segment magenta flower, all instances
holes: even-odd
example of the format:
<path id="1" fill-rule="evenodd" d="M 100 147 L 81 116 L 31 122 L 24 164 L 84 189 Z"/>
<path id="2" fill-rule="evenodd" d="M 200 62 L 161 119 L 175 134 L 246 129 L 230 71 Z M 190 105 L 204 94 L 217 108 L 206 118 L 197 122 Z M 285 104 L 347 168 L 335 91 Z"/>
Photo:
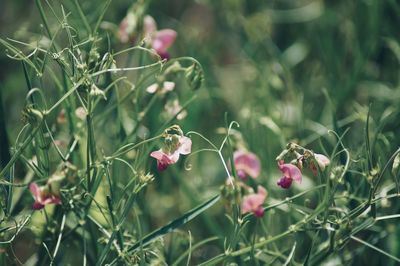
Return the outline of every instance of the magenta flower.
<path id="1" fill-rule="evenodd" d="M 179 141 L 176 149 L 172 152 L 166 152 L 162 149 L 161 149 L 157 151 L 153 151 L 150 155 L 152 157 L 156 159 L 157 159 L 157 166 L 159 171 L 163 171 L 166 170 L 169 165 L 174 164 L 178 161 L 181 154 L 183 155 L 187 155 L 191 152 L 191 148 L 192 142 L 190 138 L 183 136 L 179 136 Z"/>
<path id="2" fill-rule="evenodd" d="M 32 206 L 33 209 L 37 210 L 42 209 L 45 205 L 50 204 L 61 204 L 61 200 L 59 196 L 54 196 L 56 195 L 51 194 L 47 187 L 40 187 L 35 183 L 30 183 L 29 188 L 35 201 L 33 205 Z"/>
<path id="3" fill-rule="evenodd" d="M 241 212 L 242 214 L 250 212 L 253 212 L 256 217 L 262 217 L 264 214 L 264 210 L 262 206 L 265 200 L 267 195 L 267 191 L 262 186 L 258 186 L 257 190 L 257 194 L 251 194 L 243 197 L 242 203 L 241 206 Z"/>
<path id="4" fill-rule="evenodd" d="M 278 162 L 278 166 L 283 175 L 277 183 L 277 185 L 281 186 L 281 187 L 286 189 L 290 187 L 293 181 L 293 180 L 299 183 L 303 182 L 302 181 L 302 176 L 301 172 L 299 168 L 292 164 L 284 164 L 284 160 L 279 160 Z"/>
<path id="5" fill-rule="evenodd" d="M 155 20 L 151 16 L 147 15 L 144 19 L 144 32 L 145 40 L 157 53 L 162 59 L 169 59 L 169 55 L 167 50 L 174 42 L 177 36 L 177 32 L 171 29 L 165 29 L 157 31 L 157 26 Z"/>
<path id="6" fill-rule="evenodd" d="M 243 180 L 248 176 L 255 178 L 260 174 L 261 170 L 261 165 L 260 161 L 256 155 L 254 153 L 242 151 L 235 151 L 233 155 L 234 163 L 237 175 L 239 177 Z"/>

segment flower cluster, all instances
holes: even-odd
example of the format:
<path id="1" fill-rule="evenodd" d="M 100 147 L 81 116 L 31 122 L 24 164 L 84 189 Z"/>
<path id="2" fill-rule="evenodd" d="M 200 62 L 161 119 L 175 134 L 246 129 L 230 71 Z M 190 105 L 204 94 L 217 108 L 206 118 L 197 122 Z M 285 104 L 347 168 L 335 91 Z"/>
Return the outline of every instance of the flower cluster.
<path id="1" fill-rule="evenodd" d="M 291 187 L 293 180 L 300 184 L 302 181 L 302 175 L 301 171 L 306 165 L 311 171 L 315 177 L 318 173 L 318 169 L 323 172 L 330 163 L 329 158 L 324 155 L 315 153 L 302 147 L 298 145 L 293 143 L 289 143 L 286 148 L 277 158 L 278 166 L 279 170 L 283 173 L 283 176 L 278 180 L 277 185 L 285 189 L 287 189 Z M 283 157 L 294 154 L 295 158 L 291 163 L 284 163 Z"/>
<path id="2" fill-rule="evenodd" d="M 187 155 L 191 153 L 191 149 L 192 143 L 191 139 L 183 135 L 183 133 L 179 126 L 175 125 L 166 130 L 163 137 L 164 141 L 162 148 L 158 150 L 151 153 L 150 156 L 157 160 L 157 167 L 159 171 L 163 171 L 167 169 L 169 165 L 175 164 L 179 159 L 180 155 Z"/>

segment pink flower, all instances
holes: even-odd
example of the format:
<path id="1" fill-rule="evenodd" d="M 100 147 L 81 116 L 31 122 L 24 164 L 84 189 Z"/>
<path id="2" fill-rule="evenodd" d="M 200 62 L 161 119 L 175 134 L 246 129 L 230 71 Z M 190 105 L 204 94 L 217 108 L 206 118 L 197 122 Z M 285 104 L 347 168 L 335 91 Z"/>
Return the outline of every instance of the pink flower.
<path id="1" fill-rule="evenodd" d="M 318 164 L 320 170 L 323 171 L 325 170 L 326 166 L 327 166 L 331 163 L 330 162 L 329 158 L 324 155 L 320 154 L 314 153 L 314 157 Z M 314 163 L 315 162 L 311 162 L 309 166 L 310 166 L 311 171 L 313 172 L 314 176 L 317 176 L 318 172 L 317 168 Z"/>
<path id="2" fill-rule="evenodd" d="M 245 179 L 248 176 L 255 178 L 260 174 L 261 170 L 261 165 L 260 161 L 256 155 L 254 153 L 242 151 L 235 151 L 233 155 L 234 163 L 237 174 L 241 179 Z"/>
<path id="3" fill-rule="evenodd" d="M 167 50 L 174 42 L 176 38 L 177 34 L 175 30 L 169 29 L 164 29 L 157 32 L 157 26 L 155 21 L 152 17 L 147 15 L 144 19 L 144 27 L 143 32 L 144 30 L 145 41 L 159 54 L 162 59 L 168 59 L 169 57 Z"/>
<path id="4" fill-rule="evenodd" d="M 35 201 L 33 205 L 32 206 L 33 209 L 37 210 L 42 209 L 45 205 L 50 204 L 61 204 L 61 200 L 59 197 L 52 194 L 50 192 L 47 188 L 48 187 L 40 187 L 35 183 L 30 183 L 29 188 Z"/>
<path id="5" fill-rule="evenodd" d="M 153 151 L 150 155 L 152 157 L 156 159 L 157 159 L 157 166 L 159 171 L 163 171 L 166 170 L 169 165 L 174 164 L 179 160 L 180 154 L 185 155 L 189 154 L 191 152 L 191 148 L 192 142 L 190 138 L 183 136 L 179 136 L 179 138 L 178 147 L 172 152 L 166 152 L 162 149 L 161 149 L 157 151 Z"/>
<path id="6" fill-rule="evenodd" d="M 301 183 L 302 179 L 302 175 L 300 169 L 294 165 L 292 164 L 284 164 L 284 160 L 279 160 L 278 162 L 278 166 L 283 175 L 277 183 L 277 185 L 281 186 L 281 187 L 286 189 L 290 187 L 292 183 L 293 180 L 299 183 Z"/>
<path id="7" fill-rule="evenodd" d="M 258 186 L 257 190 L 257 194 L 251 194 L 243 197 L 242 203 L 241 206 L 241 213 L 243 214 L 249 212 L 253 212 L 256 217 L 262 217 L 264 213 L 264 210 L 262 206 L 265 200 L 267 195 L 267 191 L 262 186 Z"/>

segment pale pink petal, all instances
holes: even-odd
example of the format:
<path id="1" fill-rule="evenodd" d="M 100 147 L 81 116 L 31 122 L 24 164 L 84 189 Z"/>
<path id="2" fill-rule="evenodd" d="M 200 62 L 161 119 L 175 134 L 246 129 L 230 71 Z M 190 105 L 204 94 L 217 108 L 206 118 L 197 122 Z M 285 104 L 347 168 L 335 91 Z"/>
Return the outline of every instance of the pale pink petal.
<path id="1" fill-rule="evenodd" d="M 330 162 L 329 158 L 324 155 L 315 153 L 314 156 L 322 172 L 323 170 L 324 172 L 325 167 L 329 165 L 330 163 Z"/>
<path id="2" fill-rule="evenodd" d="M 143 28 L 144 38 L 149 40 L 151 39 L 153 34 L 157 31 L 157 26 L 155 21 L 154 18 L 148 15 L 147 14 L 144 18 L 143 23 Z"/>
<path id="3" fill-rule="evenodd" d="M 178 149 L 180 154 L 186 155 L 190 153 L 191 153 L 191 149 L 192 143 L 191 139 L 185 136 L 181 136 L 179 140 L 180 145 Z"/>
<path id="4" fill-rule="evenodd" d="M 171 162 L 170 164 L 176 163 L 179 160 L 180 154 L 179 150 L 176 150 L 176 151 L 169 155 L 168 156 L 168 157 Z"/>
<path id="5" fill-rule="evenodd" d="M 146 90 L 147 92 L 152 94 L 156 92 L 158 88 L 158 84 L 156 83 L 155 83 L 151 85 L 146 88 Z"/>
<path id="6" fill-rule="evenodd" d="M 35 199 L 40 198 L 40 194 L 41 194 L 39 186 L 35 183 L 31 183 L 29 186 L 29 190 L 30 190 L 32 194 Z"/>
<path id="7" fill-rule="evenodd" d="M 166 153 L 164 153 L 160 148 L 160 150 L 152 152 L 150 155 L 152 157 L 156 159 L 164 164 L 172 164 L 176 162 L 172 157 L 173 156 Z M 178 155 L 179 157 L 179 154 Z"/>
<path id="8" fill-rule="evenodd" d="M 166 91 L 171 91 L 175 88 L 175 84 L 174 82 L 166 81 L 163 83 L 163 89 Z"/>
<path id="9" fill-rule="evenodd" d="M 155 151 L 151 152 L 150 156 L 158 160 L 162 160 L 163 156 L 165 156 L 165 154 L 166 153 L 162 152 L 162 150 L 157 150 L 159 151 Z"/>
<path id="10" fill-rule="evenodd" d="M 175 40 L 177 35 L 176 31 L 175 31 L 171 29 L 166 29 L 156 32 L 154 38 L 152 42 L 152 48 L 158 53 L 165 53 L 168 48 L 172 45 Z"/>
<path id="11" fill-rule="evenodd" d="M 128 20 L 126 16 L 121 22 L 119 26 L 118 36 L 121 43 L 127 43 L 129 40 L 129 33 L 127 31 L 128 24 Z"/>

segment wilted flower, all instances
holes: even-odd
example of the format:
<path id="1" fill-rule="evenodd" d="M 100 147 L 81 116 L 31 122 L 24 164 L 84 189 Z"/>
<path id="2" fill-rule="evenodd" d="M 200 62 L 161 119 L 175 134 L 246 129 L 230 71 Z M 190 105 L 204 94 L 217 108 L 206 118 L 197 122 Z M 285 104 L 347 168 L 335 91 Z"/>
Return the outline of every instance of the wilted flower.
<path id="1" fill-rule="evenodd" d="M 147 92 L 152 94 L 158 91 L 162 94 L 164 94 L 171 91 L 175 88 L 175 83 L 170 81 L 164 81 L 161 86 L 157 83 L 155 83 L 146 88 L 146 90 Z"/>
<path id="2" fill-rule="evenodd" d="M 255 178 L 260 174 L 261 170 L 261 165 L 260 161 L 256 155 L 254 153 L 242 151 L 238 150 L 240 151 L 235 151 L 233 155 L 234 163 L 237 175 L 239 178 L 244 179 L 248 176 Z"/>
<path id="3" fill-rule="evenodd" d="M 176 38 L 177 34 L 175 30 L 169 29 L 165 29 L 157 31 L 157 26 L 155 20 L 150 16 L 148 15 L 144 17 L 144 27 L 143 31 L 144 31 L 145 40 L 157 53 L 162 59 L 168 59 L 169 57 L 167 50 L 174 42 Z"/>
<path id="4" fill-rule="evenodd" d="M 157 166 L 159 171 L 162 171 L 166 169 L 169 165 L 174 164 L 178 161 L 181 154 L 186 155 L 190 153 L 191 152 L 191 148 L 192 142 L 190 138 L 183 136 L 181 136 L 173 135 L 178 138 L 178 140 L 176 144 L 173 148 L 169 147 L 166 147 L 161 149 L 157 151 L 153 151 L 150 155 L 152 157 L 156 159 L 157 159 Z"/>
<path id="5" fill-rule="evenodd" d="M 329 158 L 324 155 L 320 154 L 314 153 L 314 157 L 316 161 L 318 164 L 320 170 L 323 171 L 325 170 L 326 166 L 327 166 L 331 163 L 330 162 Z M 314 163 L 315 162 L 311 162 L 310 164 L 310 168 L 314 175 L 315 176 L 316 176 L 318 172 L 317 173 L 317 168 Z"/>
<path id="6" fill-rule="evenodd" d="M 284 164 L 284 160 L 279 160 L 278 162 L 278 166 L 283 175 L 277 183 L 277 185 L 281 186 L 281 187 L 286 189 L 290 187 L 292 183 L 293 180 L 299 183 L 301 183 L 302 179 L 302 175 L 300 169 L 294 165 L 292 164 Z"/>
<path id="7" fill-rule="evenodd" d="M 173 116 L 178 115 L 175 117 L 179 120 L 181 120 L 183 119 L 187 116 L 187 112 L 186 110 L 182 110 L 182 106 L 179 103 L 178 99 L 173 99 L 175 100 L 168 101 L 164 107 L 165 111 L 171 116 Z"/>
<path id="8" fill-rule="evenodd" d="M 42 209 L 45 205 L 50 204 L 61 204 L 61 200 L 59 196 L 54 195 L 49 189 L 48 186 L 44 186 L 40 187 L 35 183 L 30 183 L 29 188 L 35 201 L 33 205 L 32 206 L 33 209 L 37 210 Z"/>
<path id="9" fill-rule="evenodd" d="M 267 192 L 264 187 L 260 186 L 258 186 L 257 190 L 257 194 L 254 193 L 243 197 L 243 200 L 241 206 L 241 210 L 242 214 L 249 212 L 253 212 L 256 217 L 262 217 L 264 213 L 264 210 L 262 206 L 266 198 L 267 194 Z"/>

